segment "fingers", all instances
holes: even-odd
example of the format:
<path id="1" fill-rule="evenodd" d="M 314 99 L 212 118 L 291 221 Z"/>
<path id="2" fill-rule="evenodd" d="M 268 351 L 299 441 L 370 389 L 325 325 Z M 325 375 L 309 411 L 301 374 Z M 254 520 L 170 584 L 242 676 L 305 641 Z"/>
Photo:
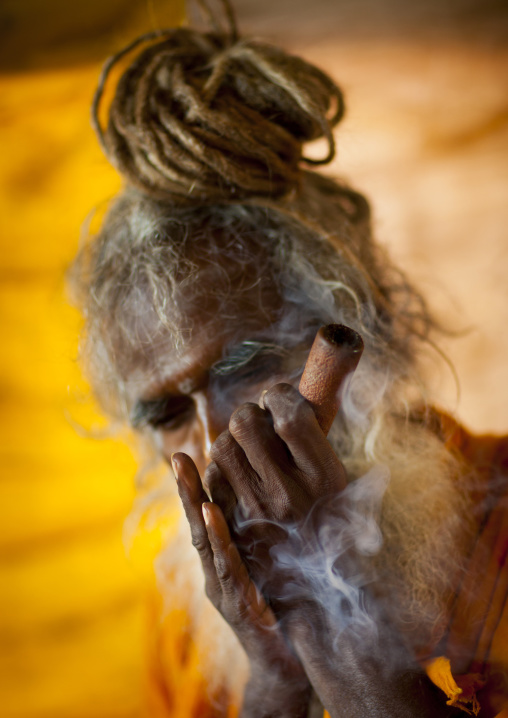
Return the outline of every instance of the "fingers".
<path id="1" fill-rule="evenodd" d="M 346 476 L 343 467 L 320 428 L 311 406 L 299 393 L 295 388 L 288 384 L 277 384 L 263 394 L 264 407 L 270 414 L 275 432 L 285 444 L 302 475 L 302 481 L 311 488 L 319 485 L 334 491 L 341 491 L 346 485 Z"/>
<path id="2" fill-rule="evenodd" d="M 221 471 L 216 463 L 212 461 L 206 469 L 203 482 L 212 501 L 220 507 L 227 522 L 231 522 L 233 518 L 235 508 L 237 504 L 236 496 L 230 483 L 224 477 Z"/>
<path id="3" fill-rule="evenodd" d="M 294 464 L 289 453 L 287 446 L 274 430 L 273 424 L 270 414 L 255 404 L 247 403 L 236 410 L 231 417 L 229 424 L 230 434 L 242 449 L 248 461 L 262 480 L 266 482 L 279 482 L 287 472 L 294 468 Z"/>
<path id="4" fill-rule="evenodd" d="M 246 620 L 251 627 L 266 628 L 274 626 L 276 619 L 252 581 L 235 545 L 232 541 L 226 520 L 220 506 L 210 503 L 202 485 L 197 468 L 190 457 L 182 453 L 175 453 L 171 460 L 184 510 L 190 526 L 192 542 L 200 557 L 205 576 L 206 592 L 209 598 L 229 622 L 235 624 Z M 224 480 L 220 481 L 220 471 L 212 463 L 209 475 L 209 481 L 224 490 Z M 232 495 L 226 494 L 229 501 Z"/>
<path id="5" fill-rule="evenodd" d="M 264 410 L 254 404 L 245 404 L 233 413 L 229 426 L 230 437 L 223 437 L 220 445 L 216 447 L 213 457 L 235 489 L 236 496 L 240 496 L 246 491 L 242 482 L 242 469 L 247 461 L 257 475 L 264 481 L 271 492 L 293 480 L 310 490 L 311 494 L 342 491 L 346 484 L 345 471 L 320 428 L 310 404 L 290 384 L 278 384 L 263 393 Z M 230 436 L 237 443 L 241 451 L 236 450 Z M 295 467 L 299 473 L 295 475 Z"/>
<path id="6" fill-rule="evenodd" d="M 209 481 L 215 484 L 216 495 L 229 520 L 232 516 L 227 485 L 231 485 L 246 519 L 290 520 L 317 499 L 342 491 L 346 484 L 346 476 L 343 467 L 321 430 L 311 407 L 295 388 L 286 384 L 278 384 L 263 394 L 265 410 L 254 404 L 245 404 L 235 411 L 230 420 L 229 431 L 223 432 L 211 448 L 211 456 L 215 465 L 210 471 Z M 227 496 L 219 498 L 224 491 Z"/>
<path id="7" fill-rule="evenodd" d="M 200 557 L 205 577 L 207 593 L 212 601 L 218 597 L 221 589 L 215 570 L 214 559 L 202 513 L 202 503 L 208 501 L 208 497 L 202 486 L 200 476 L 194 463 L 190 457 L 183 453 L 172 454 L 171 461 L 184 511 L 190 527 L 192 542 Z"/>
<path id="8" fill-rule="evenodd" d="M 222 604 L 222 612 L 227 621 L 234 624 L 246 621 L 248 625 L 257 629 L 270 629 L 277 623 L 275 617 L 262 595 L 252 581 L 236 547 L 231 538 L 227 523 L 221 510 L 216 504 L 205 502 L 202 507 L 203 515 L 208 534 L 208 538 L 213 552 L 216 574 L 221 587 L 223 597 Z"/>
<path id="9" fill-rule="evenodd" d="M 238 499 L 243 515 L 248 518 L 257 517 L 260 478 L 250 463 L 241 447 L 233 437 L 229 431 L 224 431 L 216 440 L 209 451 L 212 461 L 218 468 L 224 480 L 230 484 L 234 493 Z"/>

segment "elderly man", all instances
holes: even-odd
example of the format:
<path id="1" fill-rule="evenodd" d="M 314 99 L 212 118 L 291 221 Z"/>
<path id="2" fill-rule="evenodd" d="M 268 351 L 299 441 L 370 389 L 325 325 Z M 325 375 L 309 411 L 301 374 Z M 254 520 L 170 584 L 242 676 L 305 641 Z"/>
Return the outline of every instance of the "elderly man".
<path id="1" fill-rule="evenodd" d="M 417 359 L 435 328 L 424 302 L 371 238 L 367 200 L 350 188 L 302 167 L 329 161 L 335 152 L 332 131 L 343 115 L 342 94 L 330 78 L 316 68 L 273 47 L 239 39 L 232 21 L 227 32 L 166 31 L 141 38 L 107 64 L 95 102 L 96 127 L 105 150 L 128 184 L 111 208 L 99 233 L 84 249 L 76 264 L 75 280 L 87 322 L 89 356 L 96 389 L 106 408 L 148 435 L 173 471 L 204 577 L 207 598 L 226 620 L 219 625 L 201 605 L 186 552 L 175 545 L 167 551 L 160 570 L 175 577 L 173 591 L 195 616 L 189 623 L 192 641 L 203 644 L 213 666 L 203 667 L 210 694 L 195 704 L 194 715 L 229 715 L 247 656 L 249 673 L 241 716 L 306 716 L 320 703 L 333 716 L 452 716 L 461 710 L 491 717 L 508 709 L 506 578 L 503 574 L 507 537 L 506 502 L 507 444 L 493 438 L 475 439 L 428 405 Z M 342 404 L 327 440 L 313 410 L 296 388 L 316 330 L 331 322 L 345 324 L 360 334 L 366 348 L 356 373 L 341 386 Z M 156 665 L 161 711 L 177 716 L 178 679 L 184 675 L 191 648 L 174 652 L 161 637 Z M 106 128 L 98 120 L 110 69 L 121 62 L 125 66 L 110 106 Z M 305 159 L 304 143 L 324 136 L 329 150 L 322 160 Z"/>

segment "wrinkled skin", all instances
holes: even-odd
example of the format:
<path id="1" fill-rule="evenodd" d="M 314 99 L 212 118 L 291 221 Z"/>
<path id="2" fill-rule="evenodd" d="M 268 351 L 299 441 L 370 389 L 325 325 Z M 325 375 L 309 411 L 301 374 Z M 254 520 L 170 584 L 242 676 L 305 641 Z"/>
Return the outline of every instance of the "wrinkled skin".
<path id="1" fill-rule="evenodd" d="M 237 635 L 249 658 L 251 673 L 244 700 L 243 716 L 305 716 L 310 694 L 310 684 L 300 662 L 289 645 L 273 611 L 251 578 L 235 544 L 232 539 L 222 512 L 218 505 L 208 502 L 208 497 L 202 487 L 199 475 L 191 459 L 186 454 L 174 454 L 173 465 L 180 495 L 191 530 L 193 543 L 200 556 L 205 576 L 206 593 L 208 597 Z"/>
<path id="2" fill-rule="evenodd" d="M 305 715 L 310 693 L 308 680 L 273 611 L 258 586 L 268 587 L 267 575 L 273 575 L 267 550 L 278 543 L 284 524 L 303 524 L 311 508 L 319 498 L 338 493 L 346 483 L 344 470 L 321 431 L 311 408 L 292 386 L 280 384 L 263 395 L 265 410 L 254 404 L 243 404 L 232 416 L 228 427 L 211 446 L 212 461 L 206 470 L 204 482 L 214 502 L 209 502 L 195 465 L 187 454 L 173 454 L 172 462 L 184 508 L 191 527 L 193 542 L 200 555 L 205 574 L 207 595 L 236 633 L 250 658 L 252 675 L 245 699 L 244 715 Z M 252 522 L 250 529 L 239 534 L 238 513 Z M 308 429 L 305 443 L 294 429 L 299 423 Z M 242 555 L 250 560 L 250 574 L 236 544 L 243 548 Z M 275 689 L 273 695 L 267 693 L 267 676 Z M 230 522 L 236 541 L 232 541 L 226 517 Z M 257 549 L 254 553 L 248 549 L 254 543 Z"/>
<path id="3" fill-rule="evenodd" d="M 334 627 L 313 603 L 311 591 L 305 604 L 286 604 L 271 600 L 271 591 L 278 590 L 267 550 L 280 540 L 280 526 L 289 523 L 311 533 L 313 524 L 305 520 L 317 501 L 326 506 L 326 499 L 339 496 L 346 483 L 345 471 L 321 431 L 311 408 L 292 386 L 280 383 L 263 395 L 264 410 L 254 404 L 245 404 L 233 413 L 228 427 L 210 448 L 212 461 L 204 476 L 214 503 L 209 502 L 195 466 L 189 456 L 179 453 L 172 457 L 180 493 L 191 528 L 194 543 L 202 560 L 208 596 L 237 634 L 251 660 L 253 678 L 247 691 L 243 716 L 305 716 L 309 680 L 332 716 L 452 716 L 453 710 L 442 707 L 434 690 L 419 673 L 397 637 L 380 615 L 376 616 L 378 629 L 375 634 L 363 636 L 363 646 L 358 646 L 358 636 L 346 630 L 340 636 L 340 651 L 336 652 Z M 234 507 L 238 501 L 243 516 L 256 520 L 240 533 Z M 385 671 L 386 658 L 397 655 L 405 670 Z M 263 676 L 273 676 L 274 670 L 279 681 L 274 693 L 268 696 Z M 264 548 L 260 551 L 250 551 L 250 541 Z"/>
<path id="4" fill-rule="evenodd" d="M 274 600 L 283 590 L 284 575 L 278 577 L 272 567 L 269 551 L 272 547 L 291 541 L 285 528 L 291 527 L 303 538 L 302 533 L 312 532 L 309 520 L 311 511 L 317 504 L 337 495 L 345 485 L 345 472 L 320 429 L 312 409 L 293 387 L 287 384 L 280 384 L 263 395 L 264 410 L 254 404 L 245 404 L 233 413 L 227 430 L 216 440 L 211 450 L 212 462 L 205 472 L 205 482 L 215 503 L 220 506 L 233 531 L 234 538 L 244 559 L 248 560 L 251 574 L 258 586 Z M 300 425 L 306 429 L 303 437 L 297 429 Z M 314 510 L 312 524 L 318 519 Z"/>
<path id="5" fill-rule="evenodd" d="M 155 363 L 150 355 L 147 365 L 140 365 L 138 356 L 132 359 L 132 404 L 141 406 L 147 417 L 141 424 L 151 426 L 162 456 L 173 467 L 182 501 L 191 529 L 193 542 L 199 553 L 205 574 L 207 595 L 236 633 L 249 658 L 251 674 L 244 698 L 243 716 L 306 716 L 311 684 L 272 609 L 250 575 L 230 534 L 225 516 L 231 521 L 236 507 L 248 501 L 252 510 L 256 506 L 250 497 L 237 496 L 228 479 L 233 468 L 222 461 L 222 451 L 228 443 L 233 451 L 232 462 L 239 446 L 228 429 L 232 412 L 247 401 L 249 415 L 264 389 L 281 380 L 297 380 L 309 347 L 291 345 L 285 357 L 256 355 L 244 366 L 223 376 L 214 370 L 224 357 L 233 355 L 243 341 L 273 341 L 270 327 L 276 319 L 280 306 L 280 299 L 270 290 L 269 296 L 252 312 L 239 306 L 237 300 L 229 310 L 222 305 L 221 312 L 236 316 L 225 327 L 191 313 L 193 331 L 183 352 L 176 353 L 169 342 L 158 347 Z M 299 337 L 309 329 L 298 311 L 295 335 Z M 203 503 L 207 503 L 209 523 L 207 532 L 202 509 Z M 306 496 L 302 493 L 298 511 L 306 513 Z M 241 433 L 240 409 L 237 428 Z M 212 454 L 219 461 L 211 462 Z M 266 413 L 255 407 L 263 417 Z M 309 417 L 316 423 L 311 410 Z M 208 503 L 212 495 L 215 503 Z"/>
<path id="6" fill-rule="evenodd" d="M 243 306 L 235 297 L 231 305 L 209 306 L 205 320 L 191 308 L 192 332 L 183 352 L 176 353 L 170 343 L 161 342 L 145 367 L 134 357 L 132 361 L 132 398 L 152 428 L 163 457 L 172 464 L 194 544 L 200 556 L 206 580 L 206 594 L 238 636 L 248 656 L 251 669 L 242 711 L 243 718 L 298 718 L 307 714 L 311 684 L 332 716 L 438 716 L 451 714 L 437 703 L 432 689 L 419 672 L 412 673 L 410 657 L 402 656 L 401 664 L 407 667 L 403 675 L 385 674 L 386 657 L 403 652 L 402 645 L 380 615 L 376 635 L 364 641 L 360 651 L 354 634 L 341 633 L 314 602 L 310 590 L 303 601 L 280 601 L 280 589 L 287 579 L 300 580 L 304 589 L 306 577 L 274 570 L 269 549 L 287 538 L 287 524 L 296 529 L 296 542 L 289 541 L 287 551 L 298 554 L 304 541 L 313 541 L 323 515 L 315 507 L 339 506 L 347 478 L 343 467 L 322 432 L 311 409 L 294 388 L 316 331 L 321 322 L 301 309 L 284 306 L 271 285 L 253 306 Z M 238 355 L 238 348 L 252 341 L 279 343 L 277 321 L 284 316 L 284 337 L 295 337 L 282 357 L 260 353 L 226 374 L 216 371 L 224 360 Z M 209 320 L 210 315 L 228 317 L 228 321 Z"/>

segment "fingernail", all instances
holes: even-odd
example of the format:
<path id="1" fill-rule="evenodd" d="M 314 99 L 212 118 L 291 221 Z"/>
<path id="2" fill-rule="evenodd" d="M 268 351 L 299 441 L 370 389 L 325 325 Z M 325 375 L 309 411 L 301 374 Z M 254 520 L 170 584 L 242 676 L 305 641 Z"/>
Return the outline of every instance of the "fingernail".
<path id="1" fill-rule="evenodd" d="M 206 526 L 209 526 L 210 522 L 210 518 L 211 518 L 209 509 L 206 501 L 202 505 L 202 512 L 203 516 Z"/>
<path id="2" fill-rule="evenodd" d="M 264 403 L 264 398 L 268 390 L 266 389 L 264 389 L 261 394 L 259 401 L 259 404 L 260 408 L 264 409 L 265 408 Z"/>
<path id="3" fill-rule="evenodd" d="M 178 483 L 179 480 L 177 467 L 177 463 L 174 459 L 175 453 L 172 453 L 170 458 L 172 469 L 174 473 L 175 479 Z"/>

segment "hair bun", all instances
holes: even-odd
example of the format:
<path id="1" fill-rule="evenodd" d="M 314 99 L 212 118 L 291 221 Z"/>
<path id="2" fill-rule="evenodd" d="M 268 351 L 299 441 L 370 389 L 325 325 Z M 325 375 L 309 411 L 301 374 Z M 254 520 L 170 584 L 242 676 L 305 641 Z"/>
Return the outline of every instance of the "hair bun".
<path id="1" fill-rule="evenodd" d="M 178 29 L 141 38 L 106 63 L 94 103 L 95 126 L 107 156 L 129 183 L 156 197 L 173 197 L 175 201 L 216 202 L 260 196 L 280 196 L 294 188 L 298 181 L 300 160 L 317 165 L 330 161 L 335 152 L 332 129 L 342 117 L 344 109 L 341 91 L 328 76 L 310 64 L 275 47 L 243 39 L 233 43 L 226 35 Z M 121 76 L 109 109 L 109 120 L 104 130 L 98 119 L 106 82 L 113 67 L 128 54 L 144 44 L 143 48 Z M 321 137 L 328 139 L 329 151 L 323 161 L 302 158 L 303 144 Z"/>

